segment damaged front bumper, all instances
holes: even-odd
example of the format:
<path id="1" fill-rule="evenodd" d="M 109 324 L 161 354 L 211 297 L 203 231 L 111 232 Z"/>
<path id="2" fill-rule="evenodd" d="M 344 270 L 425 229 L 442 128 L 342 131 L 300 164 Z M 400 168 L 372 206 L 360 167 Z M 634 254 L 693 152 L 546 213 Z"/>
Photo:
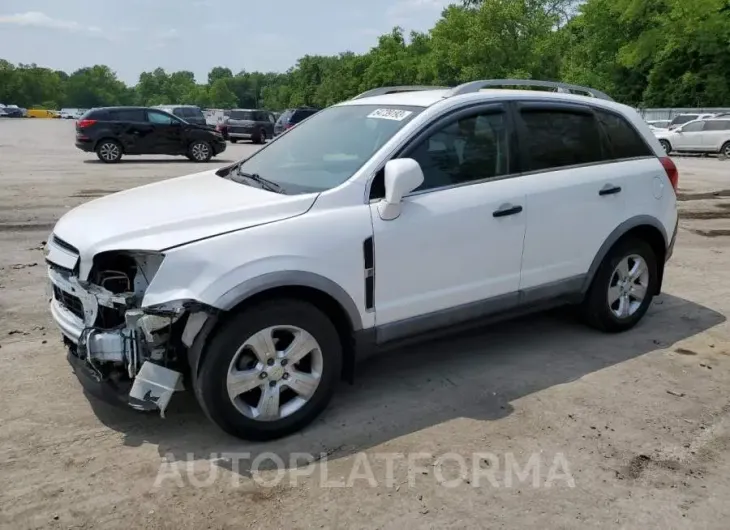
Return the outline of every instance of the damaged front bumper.
<path id="1" fill-rule="evenodd" d="M 51 265 L 48 270 L 51 290 L 50 312 L 63 335 L 68 349 L 68 359 L 81 383 L 89 394 L 108 402 L 126 404 L 138 410 L 158 410 L 163 417 L 173 393 L 183 389 L 182 382 L 185 352 L 181 339 L 187 327 L 188 313 L 181 303 L 165 308 L 145 309 L 139 308 L 139 297 L 132 293 L 114 294 L 101 287 L 80 282 L 71 272 Z M 109 324 L 109 314 L 118 319 Z"/>

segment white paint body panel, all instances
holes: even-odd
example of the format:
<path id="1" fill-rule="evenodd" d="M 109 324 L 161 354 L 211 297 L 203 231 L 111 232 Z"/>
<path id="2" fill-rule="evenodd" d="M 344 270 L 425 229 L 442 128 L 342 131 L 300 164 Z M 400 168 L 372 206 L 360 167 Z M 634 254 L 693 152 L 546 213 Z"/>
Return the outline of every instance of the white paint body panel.
<path id="1" fill-rule="evenodd" d="M 514 178 L 413 195 L 404 199 L 400 215 L 397 219 L 386 221 L 380 218 L 376 202 L 370 205 L 373 220 L 375 255 L 375 285 L 376 317 L 378 325 L 384 324 L 518 291 L 523 240 L 525 233 L 525 214 L 521 213 L 495 219 L 492 214 L 505 203 L 525 207 L 524 186 Z"/>
<path id="2" fill-rule="evenodd" d="M 80 278 L 85 278 L 90 268 L 93 256 L 101 252 L 120 249 L 157 251 L 226 232 L 238 230 L 303 214 L 310 208 L 317 194 L 288 196 L 270 192 L 219 177 L 212 170 L 191 175 L 170 179 L 131 189 L 88 202 L 70 211 L 59 220 L 54 229 L 56 235 L 77 248 L 81 254 Z"/>

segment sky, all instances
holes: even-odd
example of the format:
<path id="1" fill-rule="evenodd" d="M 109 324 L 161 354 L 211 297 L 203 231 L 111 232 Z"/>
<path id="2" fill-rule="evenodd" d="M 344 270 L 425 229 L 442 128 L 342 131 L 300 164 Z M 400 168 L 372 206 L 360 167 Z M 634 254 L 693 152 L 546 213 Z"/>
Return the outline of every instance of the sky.
<path id="1" fill-rule="evenodd" d="M 169 71 L 191 70 L 199 82 L 206 82 L 208 70 L 215 66 L 227 66 L 233 71 L 285 71 L 305 54 L 334 54 L 345 51 L 362 53 L 377 44 L 377 37 L 398 25 L 410 30 L 428 31 L 440 16 L 443 7 L 456 0 L 105 0 L 0 0 L 0 58 L 15 63 L 32 63 L 69 72 L 92 64 L 107 64 L 127 83 L 136 84 L 140 73 L 160 66 Z"/>

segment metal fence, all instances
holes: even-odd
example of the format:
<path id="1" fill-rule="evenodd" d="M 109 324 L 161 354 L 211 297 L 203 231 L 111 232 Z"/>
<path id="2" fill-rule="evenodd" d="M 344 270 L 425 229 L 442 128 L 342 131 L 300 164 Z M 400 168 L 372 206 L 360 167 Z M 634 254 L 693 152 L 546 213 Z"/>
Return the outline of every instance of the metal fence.
<path id="1" fill-rule="evenodd" d="M 637 109 L 645 120 L 649 121 L 658 120 L 670 120 L 680 114 L 705 114 L 730 113 L 730 108 L 653 108 L 649 109 Z"/>

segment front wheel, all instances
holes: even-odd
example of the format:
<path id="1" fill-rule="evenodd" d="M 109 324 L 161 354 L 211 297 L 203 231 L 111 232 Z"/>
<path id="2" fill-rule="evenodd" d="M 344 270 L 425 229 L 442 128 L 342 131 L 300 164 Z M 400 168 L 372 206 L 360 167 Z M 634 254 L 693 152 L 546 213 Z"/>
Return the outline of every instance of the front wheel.
<path id="1" fill-rule="evenodd" d="M 195 162 L 207 162 L 213 157 L 213 152 L 211 146 L 207 142 L 200 140 L 196 140 L 191 143 L 188 152 L 188 158 Z"/>
<path id="2" fill-rule="evenodd" d="M 231 143 L 237 143 L 238 139 L 236 138 L 230 138 Z"/>
<path id="3" fill-rule="evenodd" d="M 330 319 L 316 307 L 306 302 L 292 299 L 281 299 L 262 303 L 233 315 L 213 336 L 206 349 L 200 370 L 195 382 L 196 395 L 208 417 L 227 433 L 248 440 L 270 440 L 296 432 L 311 422 L 325 409 L 331 398 L 341 373 L 342 349 L 339 335 Z"/>
<path id="4" fill-rule="evenodd" d="M 597 272 L 584 302 L 582 313 L 589 324 L 601 330 L 609 332 L 618 332 L 628 330 L 637 324 L 647 311 L 656 292 L 658 281 L 658 268 L 656 256 L 651 246 L 642 240 L 628 239 L 619 243 L 607 254 Z"/>

